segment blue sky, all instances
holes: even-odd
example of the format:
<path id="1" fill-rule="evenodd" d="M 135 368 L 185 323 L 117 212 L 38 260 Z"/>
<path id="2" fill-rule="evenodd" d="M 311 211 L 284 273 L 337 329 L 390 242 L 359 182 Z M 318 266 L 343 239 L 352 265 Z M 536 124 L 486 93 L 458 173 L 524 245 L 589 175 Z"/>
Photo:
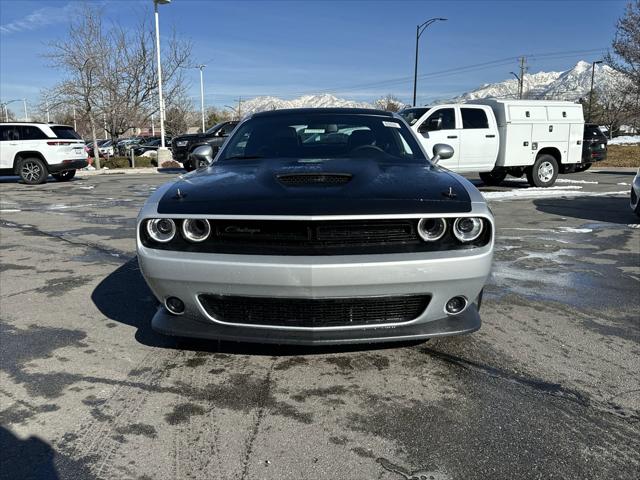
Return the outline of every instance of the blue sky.
<path id="1" fill-rule="evenodd" d="M 407 103 L 411 101 L 416 24 L 432 17 L 446 17 L 448 21 L 433 24 L 421 38 L 419 75 L 427 75 L 418 82 L 418 103 L 453 96 L 481 85 L 510 78 L 509 71 L 517 71 L 517 61 L 508 59 L 523 54 L 538 54 L 529 58 L 530 72 L 568 69 L 581 59 L 589 61 L 596 59 L 609 47 L 615 31 L 615 21 L 624 13 L 625 1 L 504 0 L 500 1 L 237 1 L 173 0 L 171 4 L 160 6 L 161 32 L 168 33 L 173 27 L 178 35 L 193 42 L 194 62 L 207 62 L 205 73 L 205 104 L 212 105 L 230 104 L 238 96 L 274 95 L 289 98 L 305 94 L 326 92 L 366 102 L 391 92 Z M 0 97 L 2 101 L 26 97 L 29 103 L 36 103 L 40 91 L 59 81 L 59 72 L 48 67 L 42 55 L 48 44 L 62 38 L 80 2 L 73 1 L 0 0 Z M 152 0 L 101 0 L 108 20 L 133 26 L 135 15 L 152 15 Z M 199 104 L 199 77 L 196 69 L 188 74 L 192 82 L 191 94 Z M 465 71 L 445 71 L 505 59 L 493 65 L 481 65 Z"/>

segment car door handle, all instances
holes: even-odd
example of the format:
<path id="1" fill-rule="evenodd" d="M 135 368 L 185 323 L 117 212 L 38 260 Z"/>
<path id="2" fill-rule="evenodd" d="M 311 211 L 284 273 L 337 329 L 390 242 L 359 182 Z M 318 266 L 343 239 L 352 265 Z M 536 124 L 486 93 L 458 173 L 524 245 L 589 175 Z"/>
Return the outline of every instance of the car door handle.
<path id="1" fill-rule="evenodd" d="M 453 139 L 458 138 L 457 135 L 450 135 L 446 137 L 449 139 Z"/>
<path id="2" fill-rule="evenodd" d="M 495 138 L 495 135 L 491 134 L 492 135 L 485 135 L 486 138 Z"/>

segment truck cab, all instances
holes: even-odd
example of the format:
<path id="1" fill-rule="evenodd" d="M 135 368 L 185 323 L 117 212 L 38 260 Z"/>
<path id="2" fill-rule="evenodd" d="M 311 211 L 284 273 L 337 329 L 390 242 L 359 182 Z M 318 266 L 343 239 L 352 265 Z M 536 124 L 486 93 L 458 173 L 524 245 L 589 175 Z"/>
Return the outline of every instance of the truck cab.
<path id="1" fill-rule="evenodd" d="M 431 153 L 434 145 L 440 143 L 449 144 L 454 150 L 454 155 L 449 159 L 440 161 L 439 164 L 456 172 L 474 172 L 491 171 L 494 167 L 497 159 L 499 148 L 499 140 L 497 123 L 490 107 L 483 105 L 459 104 L 445 104 L 428 107 L 416 107 L 403 110 L 400 114 L 416 133 L 427 152 Z"/>

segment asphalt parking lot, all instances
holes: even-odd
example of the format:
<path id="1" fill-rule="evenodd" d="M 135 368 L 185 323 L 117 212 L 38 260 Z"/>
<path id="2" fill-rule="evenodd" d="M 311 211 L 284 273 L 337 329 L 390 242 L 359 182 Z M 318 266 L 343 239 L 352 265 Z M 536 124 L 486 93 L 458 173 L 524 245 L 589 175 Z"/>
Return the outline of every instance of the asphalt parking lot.
<path id="1" fill-rule="evenodd" d="M 313 349 L 195 341 L 181 342 L 156 334 L 148 326 L 156 305 L 138 270 L 135 254 L 135 215 L 150 192 L 172 176 L 160 174 L 100 175 L 31 187 L 10 178 L 0 179 L 0 436 L 1 478 L 264 479 L 422 479 L 637 478 L 640 464 L 640 221 L 628 208 L 628 193 L 633 171 L 591 171 L 563 177 L 553 190 L 533 190 L 516 180 L 503 187 L 481 188 L 488 196 L 497 221 L 496 258 L 482 308 L 483 328 L 472 335 L 419 343 Z"/>

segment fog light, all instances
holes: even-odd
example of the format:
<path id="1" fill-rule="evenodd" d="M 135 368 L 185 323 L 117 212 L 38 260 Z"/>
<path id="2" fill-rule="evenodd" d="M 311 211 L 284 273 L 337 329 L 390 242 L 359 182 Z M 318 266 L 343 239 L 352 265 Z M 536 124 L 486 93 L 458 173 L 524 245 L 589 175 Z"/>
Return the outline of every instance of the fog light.
<path id="1" fill-rule="evenodd" d="M 165 306 L 169 312 L 175 315 L 180 315 L 184 313 L 185 307 L 183 301 L 176 297 L 168 297 L 165 301 Z"/>
<path id="2" fill-rule="evenodd" d="M 447 313 L 452 314 L 457 314 L 461 312 L 466 308 L 467 304 L 467 299 L 462 296 L 457 296 L 450 299 L 447 303 L 445 308 Z"/>

